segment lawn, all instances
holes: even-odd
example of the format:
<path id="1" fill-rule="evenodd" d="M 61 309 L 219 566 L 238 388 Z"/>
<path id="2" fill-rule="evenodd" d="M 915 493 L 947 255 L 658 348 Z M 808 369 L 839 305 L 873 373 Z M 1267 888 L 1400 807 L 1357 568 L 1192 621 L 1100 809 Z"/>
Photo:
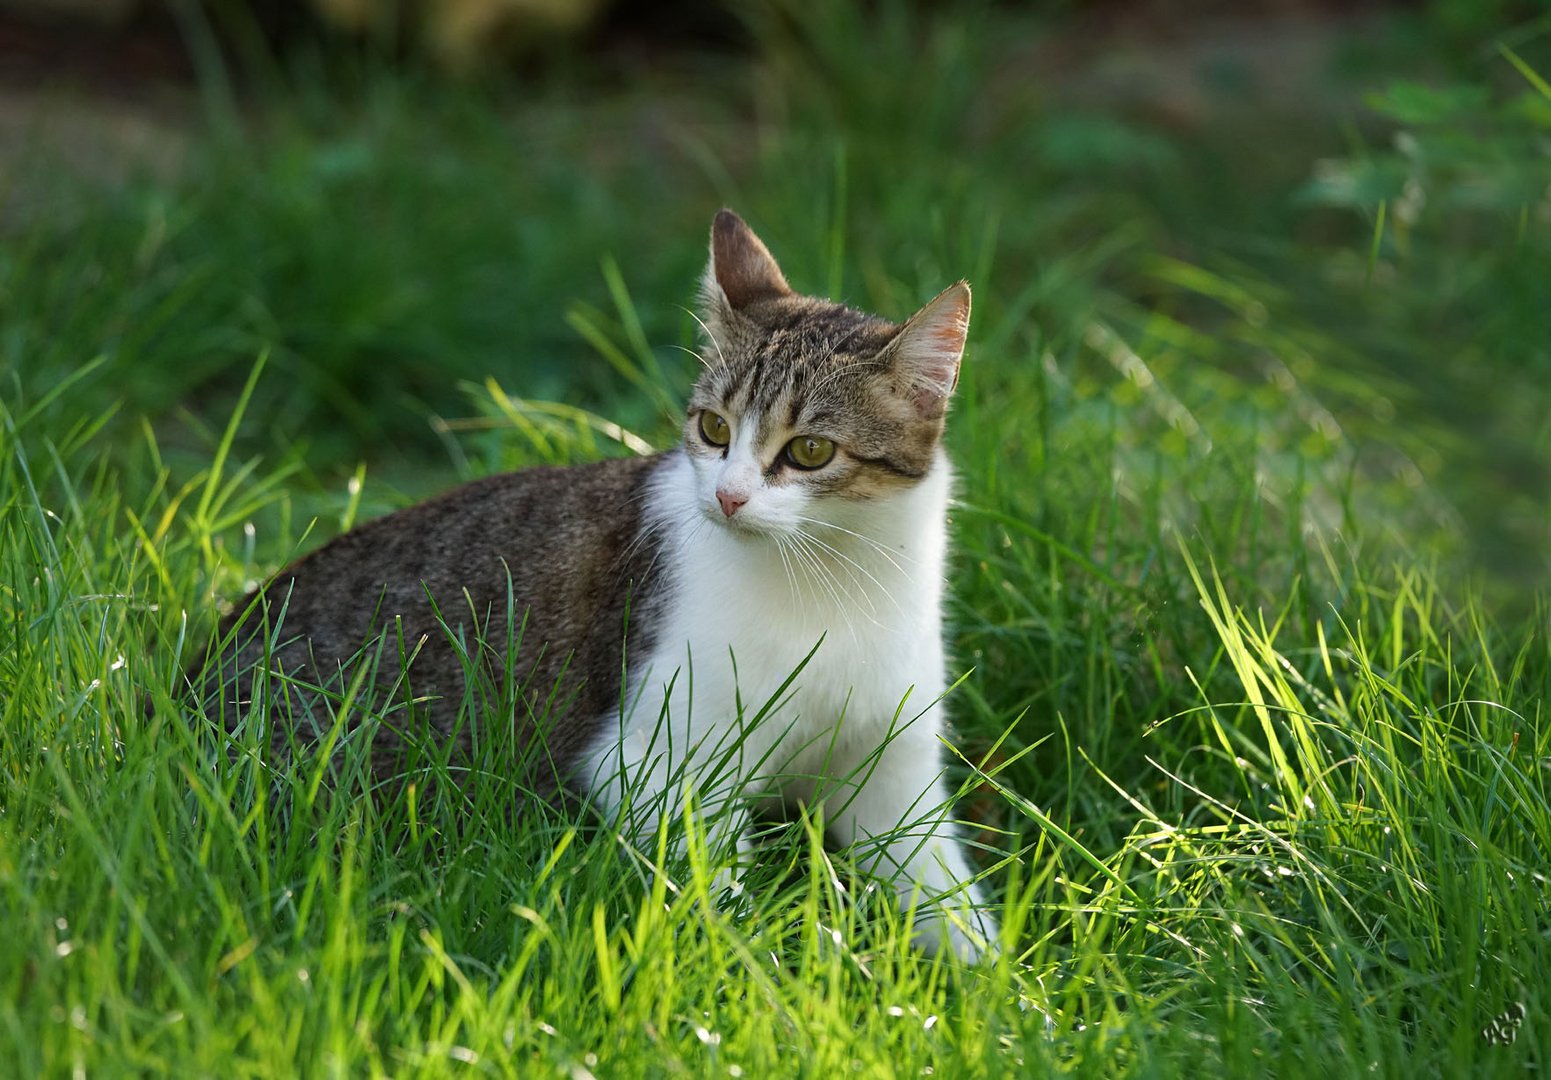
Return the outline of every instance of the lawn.
<path id="1" fill-rule="evenodd" d="M 1486 26 L 1442 2 L 1335 23 L 1297 95 L 1230 48 L 1184 93 L 1113 94 L 1072 4 L 1039 18 L 1005 7 L 745 5 L 741 51 L 683 47 L 648 63 L 611 53 L 469 84 L 363 51 L 322 60 L 305 46 L 256 73 L 206 65 L 200 116 L 179 159 L 108 176 L 75 166 L 47 142 L 7 157 L 0 201 L 0 998 L 0 1060 L 18 1075 L 992 1076 L 1521 1075 L 1549 1064 L 1551 822 L 1551 20 Z M 958 806 L 1005 929 L 997 960 L 972 969 L 918 955 L 883 886 L 799 820 L 771 839 L 737 897 L 712 890 L 720 852 L 643 850 L 562 811 L 513 813 L 497 760 L 484 786 L 376 791 L 350 761 L 266 771 L 180 700 L 182 670 L 204 651 L 223 604 L 336 531 L 477 475 L 671 445 L 694 366 L 692 302 L 712 213 L 736 207 L 768 241 L 795 286 L 900 318 L 960 276 L 975 284 L 975 317 L 948 438 L 958 474 L 951 601 Z M 1198 56 L 1183 45 L 1114 39 L 1115 57 Z"/>

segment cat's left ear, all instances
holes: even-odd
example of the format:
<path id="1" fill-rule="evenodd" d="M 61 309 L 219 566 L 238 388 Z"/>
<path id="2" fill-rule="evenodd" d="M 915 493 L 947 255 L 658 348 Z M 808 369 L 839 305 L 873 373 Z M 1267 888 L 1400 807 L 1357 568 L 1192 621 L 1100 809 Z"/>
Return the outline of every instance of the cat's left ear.
<path id="1" fill-rule="evenodd" d="M 711 255 L 705 277 L 705 291 L 717 293 L 733 311 L 738 311 L 755 302 L 783 297 L 792 292 L 777 263 L 763 242 L 736 213 L 724 208 L 715 217 L 711 232 Z"/>
<path id="2" fill-rule="evenodd" d="M 923 419 L 937 419 L 945 413 L 948 398 L 956 386 L 968 329 L 971 306 L 971 292 L 967 282 L 960 281 L 945 290 L 909 319 L 887 349 L 891 365 L 904 384 L 912 402 Z"/>

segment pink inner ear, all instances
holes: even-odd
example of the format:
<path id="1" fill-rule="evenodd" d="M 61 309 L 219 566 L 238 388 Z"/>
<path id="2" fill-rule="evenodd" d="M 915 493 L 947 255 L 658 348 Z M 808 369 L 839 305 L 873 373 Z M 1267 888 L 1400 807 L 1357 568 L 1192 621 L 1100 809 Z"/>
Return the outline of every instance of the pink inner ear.
<path id="1" fill-rule="evenodd" d="M 921 416 L 932 417 L 940 414 L 947 396 L 956 387 L 961 357 L 967 334 L 970 300 L 969 288 L 962 282 L 944 291 L 908 322 L 898 342 L 899 361 L 911 383 L 913 402 Z"/>
<path id="2" fill-rule="evenodd" d="M 934 347 L 939 357 L 939 368 L 942 378 L 935 380 L 940 385 L 945 384 L 949 392 L 956 387 L 960 365 L 960 360 L 967 332 L 967 322 L 955 321 L 938 328 L 934 336 Z"/>

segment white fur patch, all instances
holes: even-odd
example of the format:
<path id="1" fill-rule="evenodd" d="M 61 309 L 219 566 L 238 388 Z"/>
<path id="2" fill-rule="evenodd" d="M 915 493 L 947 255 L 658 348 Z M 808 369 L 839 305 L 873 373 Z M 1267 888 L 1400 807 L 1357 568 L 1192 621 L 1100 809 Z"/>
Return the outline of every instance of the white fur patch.
<path id="1" fill-rule="evenodd" d="M 828 829 L 842 843 L 864 842 L 909 822 L 913 828 L 880 849 L 884 867 L 898 870 L 903 895 L 956 896 L 918 918 L 918 938 L 930 950 L 942 943 L 944 905 L 948 910 L 947 937 L 956 952 L 971 958 L 996 934 L 994 920 L 964 907 L 978 901 L 959 845 L 944 822 L 940 698 L 946 684 L 941 622 L 950 468 L 941 452 L 929 474 L 916 485 L 883 498 L 853 501 L 760 484 L 731 521 L 725 518 L 714 497 L 723 461 L 675 454 L 654 477 L 646 517 L 661 535 L 668 598 L 649 659 L 628 674 L 627 714 L 608 716 L 580 771 L 592 795 L 608 809 L 648 805 L 632 822 L 638 831 L 654 828 L 656 806 L 679 807 L 682 792 L 669 789 L 689 779 L 707 811 L 745 783 L 790 802 L 822 802 Z M 725 757 L 726 773 L 713 777 L 718 757 Z M 754 718 L 772 700 L 777 703 L 757 725 Z M 781 689 L 811 651 L 804 670 Z M 739 829 L 736 810 L 722 819 Z"/>

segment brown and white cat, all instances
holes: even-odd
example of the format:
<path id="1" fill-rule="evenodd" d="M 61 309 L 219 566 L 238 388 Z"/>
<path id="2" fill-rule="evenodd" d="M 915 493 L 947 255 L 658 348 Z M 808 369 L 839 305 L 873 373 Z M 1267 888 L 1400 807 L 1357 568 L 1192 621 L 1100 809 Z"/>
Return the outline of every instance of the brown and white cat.
<path id="1" fill-rule="evenodd" d="M 691 393 L 682 445 L 658 455 L 490 477 L 350 531 L 279 573 L 223 622 L 220 647 L 195 679 L 198 694 L 226 725 L 264 723 L 277 757 L 329 727 L 332 710 L 364 662 L 376 686 L 407 686 L 431 733 L 466 742 L 478 728 L 512 724 L 519 783 L 544 795 L 575 790 L 643 837 L 693 789 L 700 807 L 745 850 L 750 798 L 763 796 L 822 809 L 830 837 L 846 845 L 872 842 L 906 898 L 920 890 L 919 944 L 932 951 L 946 942 L 966 959 L 990 949 L 996 933 L 946 815 L 940 698 L 947 684 L 941 618 L 950 468 L 940 440 L 967 333 L 971 290 L 959 281 L 901 325 L 793 291 L 764 244 L 735 213 L 716 215 L 701 298 L 705 369 Z M 477 672 L 516 678 L 525 689 L 501 716 L 482 715 Z M 388 720 L 374 734 L 373 767 L 391 774 L 403 749 Z"/>

